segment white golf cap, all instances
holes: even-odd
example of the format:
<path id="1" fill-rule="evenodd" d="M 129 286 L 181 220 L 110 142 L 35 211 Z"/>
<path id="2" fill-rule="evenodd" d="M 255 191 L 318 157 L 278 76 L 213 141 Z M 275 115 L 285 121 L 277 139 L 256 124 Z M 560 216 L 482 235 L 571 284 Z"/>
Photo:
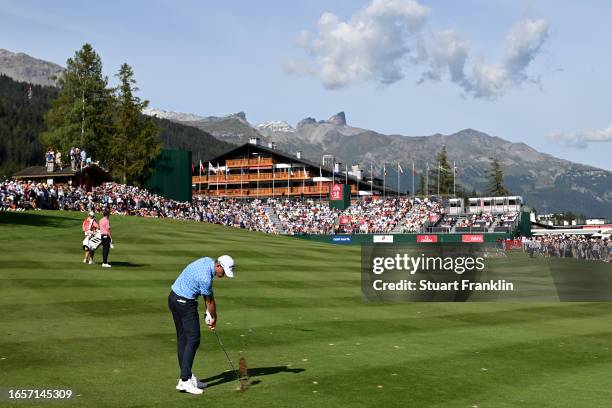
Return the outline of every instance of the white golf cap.
<path id="1" fill-rule="evenodd" d="M 218 258 L 218 261 L 221 265 L 224 271 L 225 275 L 229 278 L 233 278 L 234 276 L 234 272 L 233 270 L 234 266 L 234 262 L 233 258 L 228 255 L 223 255 Z"/>
<path id="2" fill-rule="evenodd" d="M 90 211 L 89 214 L 89 216 L 93 216 L 92 217 L 96 214 L 92 211 Z"/>

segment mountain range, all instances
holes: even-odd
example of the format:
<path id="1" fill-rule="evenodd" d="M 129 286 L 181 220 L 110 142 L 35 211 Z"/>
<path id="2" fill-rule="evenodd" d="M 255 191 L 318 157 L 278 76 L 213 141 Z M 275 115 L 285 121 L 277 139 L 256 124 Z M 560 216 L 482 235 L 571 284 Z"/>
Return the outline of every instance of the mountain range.
<path id="1" fill-rule="evenodd" d="M 15 53 L 4 49 L 0 49 L 0 73 L 12 78 L 17 81 L 30 83 L 38 85 L 49 86 L 56 86 L 55 78 L 63 72 L 64 68 L 54 63 L 35 58 L 23 53 Z"/>
<path id="2" fill-rule="evenodd" d="M 348 125 L 345 112 L 340 112 L 326 120 L 318 120 L 308 117 L 298 122 L 295 127 L 284 121 L 279 120 L 250 125 L 244 112 L 221 117 L 206 117 L 195 115 L 153 110 L 144 112 L 205 130 L 221 140 L 236 144 L 248 142 L 249 138 L 258 137 L 266 144 L 274 142 L 279 149 L 288 152 L 302 151 L 304 157 L 320 163 L 323 154 L 334 154 L 338 161 L 349 165 L 359 163 L 368 176 L 372 162 L 380 175 L 384 163 L 388 170 L 387 182 L 390 187 L 396 189 L 398 173 L 396 169 L 399 162 L 405 173 L 400 179 L 400 190 L 412 190 L 412 163 L 418 176 L 425 173 L 427 164 L 434 168 L 436 157 L 442 146 L 446 146 L 450 163 L 455 162 L 457 167 L 457 182 L 467 191 L 484 191 L 487 183 L 486 175 L 489 170 L 491 158 L 496 158 L 503 167 L 505 186 L 514 194 L 522 196 L 527 204 L 542 213 L 567 211 L 597 217 L 612 217 L 612 173 L 605 170 L 557 158 L 551 155 L 537 151 L 524 143 L 516 143 L 472 129 L 464 129 L 451 134 L 440 134 L 417 136 L 387 134 Z M 436 180 L 430 180 L 431 185 L 435 186 Z M 419 179 L 415 176 L 415 188 Z"/>
<path id="3" fill-rule="evenodd" d="M 144 113 L 162 119 L 158 123 L 164 127 L 165 120 L 202 130 L 216 138 L 207 139 L 206 133 L 198 133 L 197 140 L 181 136 L 180 142 L 166 143 L 194 151 L 194 159 L 210 157 L 210 144 L 218 145 L 214 151 L 245 142 L 254 137 L 260 138 L 263 143 L 275 143 L 280 150 L 293 153 L 301 150 L 304 157 L 319 163 L 323 154 L 334 154 L 339 162 L 349 164 L 360 163 L 368 176 L 371 162 L 375 164 L 379 177 L 384 164 L 388 170 L 387 184 L 393 189 L 397 186 L 397 163 L 406 171 L 400 178 L 402 191 L 413 189 L 411 171 L 414 162 L 416 174 L 424 174 L 427 164 L 435 166 L 436 155 L 444 145 L 447 149 L 449 160 L 457 164 L 457 182 L 467 191 L 484 191 L 491 158 L 497 158 L 504 172 L 506 186 L 514 194 L 523 196 L 526 203 L 540 212 L 570 211 L 595 217 L 612 217 L 612 172 L 565 160 L 537 151 L 523 143 L 516 143 L 472 129 L 464 129 L 448 135 L 439 134 L 412 136 L 382 133 L 349 125 L 345 113 L 341 112 L 323 121 L 308 116 L 293 126 L 285 121 L 278 120 L 252 125 L 244 112 L 218 117 L 173 112 L 149 108 Z M 52 77 L 62 72 L 62 66 L 26 55 L 0 49 L 0 72 L 19 81 L 48 85 L 54 85 Z M 207 150 L 203 151 L 202 143 L 206 139 Z M 430 180 L 431 185 L 435 185 L 435 180 Z M 181 129 L 181 135 L 187 134 Z"/>

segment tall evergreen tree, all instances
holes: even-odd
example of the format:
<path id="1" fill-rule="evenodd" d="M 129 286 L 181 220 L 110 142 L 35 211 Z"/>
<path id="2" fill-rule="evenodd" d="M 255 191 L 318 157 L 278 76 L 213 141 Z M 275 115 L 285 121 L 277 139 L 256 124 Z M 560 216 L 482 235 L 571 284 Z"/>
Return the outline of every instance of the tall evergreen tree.
<path id="1" fill-rule="evenodd" d="M 503 182 L 503 172 L 499 163 L 496 158 L 491 158 L 491 166 L 490 170 L 488 174 L 488 183 L 486 192 L 493 196 L 506 196 L 511 193 L 504 187 Z"/>
<path id="2" fill-rule="evenodd" d="M 417 192 L 417 196 L 418 195 L 422 196 L 425 195 L 425 178 L 423 174 L 420 174 L 419 177 L 419 184 Z"/>
<path id="3" fill-rule="evenodd" d="M 112 108 L 113 104 L 112 91 L 107 87 L 108 79 L 102 75 L 102 61 L 91 45 L 86 43 L 75 53 L 74 57 L 67 60 L 67 68 L 57 81 L 60 88 L 59 97 L 52 101 L 52 106 L 45 116 L 47 131 L 40 136 L 44 145 L 59 149 L 65 153 L 73 146 L 85 149 L 89 156 L 104 163 L 110 158 L 109 146 L 113 128 Z"/>
<path id="4" fill-rule="evenodd" d="M 112 139 L 111 149 L 112 157 L 110 164 L 113 175 L 125 184 L 141 185 L 150 174 L 153 162 L 160 152 L 161 146 L 157 138 L 159 129 L 150 117 L 142 115 L 142 110 L 148 106 L 148 100 L 143 101 L 134 94 L 137 90 L 133 69 L 125 62 L 117 75 L 120 81 L 120 85 L 117 89 L 116 132 Z"/>
<path id="5" fill-rule="evenodd" d="M 439 176 L 440 195 L 448 195 L 453 193 L 453 178 L 452 169 L 448 161 L 446 146 L 443 146 L 441 150 L 438 152 L 434 166 L 431 170 L 430 179 L 430 190 L 437 194 L 438 188 L 438 178 Z"/>

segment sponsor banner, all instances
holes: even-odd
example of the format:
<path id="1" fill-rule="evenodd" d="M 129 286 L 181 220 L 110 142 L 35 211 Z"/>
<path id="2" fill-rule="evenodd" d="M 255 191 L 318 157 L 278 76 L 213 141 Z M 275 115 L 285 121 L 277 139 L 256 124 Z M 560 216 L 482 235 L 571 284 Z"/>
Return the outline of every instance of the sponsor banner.
<path id="1" fill-rule="evenodd" d="M 333 184 L 330 195 L 330 200 L 343 200 L 343 189 L 341 184 Z"/>
<path id="2" fill-rule="evenodd" d="M 374 235 L 373 238 L 373 242 L 376 243 L 393 243 L 394 240 L 394 236 L 392 235 Z"/>
<path id="3" fill-rule="evenodd" d="M 433 215 L 429 215 L 429 221 L 431 224 L 435 224 L 438 220 L 439 219 L 439 215 L 435 214 L 431 214 Z"/>
<path id="4" fill-rule="evenodd" d="M 462 242 L 465 243 L 483 243 L 484 241 L 484 235 L 480 234 L 466 234 L 462 235 Z"/>
<path id="5" fill-rule="evenodd" d="M 437 243 L 438 241 L 438 237 L 439 236 L 431 234 L 433 235 L 417 235 L 416 240 L 417 243 Z"/>
<path id="6" fill-rule="evenodd" d="M 332 242 L 335 243 L 350 243 L 352 242 L 352 238 L 349 236 L 336 236 L 332 238 Z"/>

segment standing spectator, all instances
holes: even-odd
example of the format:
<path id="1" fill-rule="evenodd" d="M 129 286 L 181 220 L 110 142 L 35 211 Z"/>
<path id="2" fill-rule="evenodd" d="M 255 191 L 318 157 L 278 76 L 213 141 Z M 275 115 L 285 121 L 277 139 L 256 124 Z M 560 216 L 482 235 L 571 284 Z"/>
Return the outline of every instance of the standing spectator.
<path id="1" fill-rule="evenodd" d="M 101 241 L 103 249 L 103 260 L 102 267 L 112 267 L 108 262 L 108 256 L 112 241 L 112 237 L 111 232 L 109 219 L 110 215 L 110 209 L 105 209 L 103 213 L 103 217 L 100 221 L 99 225 L 101 234 Z"/>
<path id="2" fill-rule="evenodd" d="M 86 164 L 87 155 L 85 149 L 82 149 L 80 152 L 80 165 L 81 171 Z"/>
<path id="3" fill-rule="evenodd" d="M 49 147 L 46 153 L 45 158 L 46 165 L 47 169 L 47 172 L 53 172 L 54 170 L 54 162 L 55 156 L 53 151 L 51 147 Z"/>
<path id="4" fill-rule="evenodd" d="M 55 164 L 59 170 L 62 170 L 62 162 L 61 157 L 62 155 L 59 149 L 55 154 Z"/>
<path id="5" fill-rule="evenodd" d="M 69 158 L 71 166 L 71 170 L 74 171 L 76 171 L 76 154 L 75 147 L 71 147 L 69 153 Z"/>

